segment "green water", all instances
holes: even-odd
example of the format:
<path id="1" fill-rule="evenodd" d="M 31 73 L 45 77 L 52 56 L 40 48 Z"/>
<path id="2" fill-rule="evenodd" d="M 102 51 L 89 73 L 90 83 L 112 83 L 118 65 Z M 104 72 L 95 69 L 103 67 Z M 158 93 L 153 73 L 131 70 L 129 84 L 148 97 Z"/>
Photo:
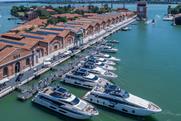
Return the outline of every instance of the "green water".
<path id="1" fill-rule="evenodd" d="M 171 23 L 167 22 L 163 22 L 161 18 L 166 11 L 167 5 L 149 5 L 148 10 L 149 14 L 149 18 L 156 18 L 156 24 L 154 25 L 151 24 L 147 25 L 143 23 L 139 23 L 136 25 L 131 25 L 132 30 L 127 32 L 122 32 L 120 31 L 107 38 L 110 39 L 115 39 L 120 41 L 119 45 L 114 46 L 119 49 L 119 52 L 113 55 L 117 57 L 122 59 L 122 62 L 116 66 L 117 70 L 116 72 L 120 77 L 113 81 L 125 89 L 126 89 L 134 94 L 154 102 L 155 103 L 160 106 L 163 110 L 161 113 L 148 117 L 143 118 L 126 115 L 109 109 L 98 106 L 97 107 L 100 113 L 100 115 L 90 120 L 95 121 L 181 121 L 181 98 L 180 94 L 181 90 L 181 81 L 180 77 L 181 71 L 181 27 L 177 26 L 171 26 Z M 20 102 L 16 100 L 17 92 L 14 92 L 0 100 L 0 121 L 59 121 L 64 120 L 69 121 L 74 119 L 67 118 L 63 116 L 58 116 L 55 114 L 50 113 L 50 111 L 38 108 L 36 106 L 32 105 L 30 100 L 24 103 Z M 82 89 L 67 85 L 62 85 L 72 91 L 76 95 L 81 97 L 85 94 L 87 90 Z M 1 22 L 2 18 L 0 18 L 0 24 L 7 22 L 7 27 L 12 28 L 15 24 L 8 25 L 10 23 L 7 21 L 2 21 Z M 128 5 L 126 6 L 132 9 L 135 9 L 135 5 Z M 0 32 L 4 32 L 5 30 L 0 27 Z M 49 72 L 43 75 L 46 76 L 52 72 Z M 4 9 L 8 8 L 3 4 Z M 119 7 L 116 4 L 115 7 Z"/>

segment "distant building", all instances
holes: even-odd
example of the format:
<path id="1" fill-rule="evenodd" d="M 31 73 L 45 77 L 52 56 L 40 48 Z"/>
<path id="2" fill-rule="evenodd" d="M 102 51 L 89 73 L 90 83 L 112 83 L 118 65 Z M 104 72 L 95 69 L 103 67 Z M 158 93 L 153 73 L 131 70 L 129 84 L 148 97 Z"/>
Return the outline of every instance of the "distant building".
<path id="1" fill-rule="evenodd" d="M 34 19 L 38 17 L 38 16 L 37 12 L 33 11 L 30 11 L 26 13 L 26 19 L 29 21 Z"/>
<path id="2" fill-rule="evenodd" d="M 29 69 L 42 62 L 44 58 L 55 52 L 59 52 L 59 50 L 69 49 L 83 44 L 88 42 L 92 36 L 94 36 L 99 33 L 106 32 L 109 27 L 114 24 L 121 22 L 127 18 L 135 16 L 134 12 L 124 10 L 124 11 L 113 12 L 104 14 L 100 14 L 86 13 L 85 16 L 80 16 L 76 14 L 60 14 L 66 17 L 72 19 L 70 18 L 79 17 L 75 20 L 70 20 L 66 23 L 58 23 L 55 25 L 49 25 L 45 26 L 48 20 L 44 19 L 36 18 L 21 25 L 13 29 L 9 32 L 0 35 L 0 85 L 5 83 L 7 83 L 1 80 L 9 80 L 14 76 L 24 72 L 24 70 Z M 60 16 L 59 14 L 56 16 Z"/>
<path id="3" fill-rule="evenodd" d="M 174 23 L 177 25 L 181 25 L 181 12 L 180 14 L 176 14 L 174 18 Z"/>
<path id="4" fill-rule="evenodd" d="M 139 20 L 145 20 L 147 17 L 147 2 L 145 1 L 138 1 L 137 4 L 137 13 Z"/>

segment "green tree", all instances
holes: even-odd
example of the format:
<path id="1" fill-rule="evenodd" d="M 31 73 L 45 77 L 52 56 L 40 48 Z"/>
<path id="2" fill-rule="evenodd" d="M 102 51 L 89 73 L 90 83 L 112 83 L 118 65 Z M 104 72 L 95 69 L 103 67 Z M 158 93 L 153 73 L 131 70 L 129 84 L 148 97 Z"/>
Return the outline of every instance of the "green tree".
<path id="1" fill-rule="evenodd" d="M 51 15 L 48 11 L 41 9 L 40 9 L 36 11 L 38 15 L 41 19 L 48 19 Z"/>

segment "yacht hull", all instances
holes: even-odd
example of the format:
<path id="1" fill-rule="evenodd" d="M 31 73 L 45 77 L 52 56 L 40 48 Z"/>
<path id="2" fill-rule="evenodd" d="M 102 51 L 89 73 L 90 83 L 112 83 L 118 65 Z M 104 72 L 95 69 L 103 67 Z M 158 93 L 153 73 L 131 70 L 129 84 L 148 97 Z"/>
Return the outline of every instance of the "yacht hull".
<path id="1" fill-rule="evenodd" d="M 35 98 L 31 101 L 34 101 L 32 102 L 41 106 L 51 110 L 59 114 L 64 115 L 68 117 L 70 117 L 76 119 L 81 119 L 82 120 L 91 118 L 93 116 L 89 115 L 81 114 L 81 113 L 70 110 L 68 112 L 66 109 L 60 108 L 49 103 L 45 101 L 39 99 L 39 98 Z"/>
<path id="2" fill-rule="evenodd" d="M 115 49 L 102 49 L 101 52 L 108 53 L 115 53 L 119 50 Z"/>
<path id="3" fill-rule="evenodd" d="M 75 80 L 71 79 L 65 77 L 63 81 L 65 83 L 71 84 L 72 85 L 76 85 L 77 86 L 86 88 L 91 89 L 95 86 L 97 85 L 104 86 L 108 83 L 110 83 L 110 82 L 104 79 L 102 79 L 97 82 L 84 82 L 77 79 L 78 80 L 73 79 Z"/>
<path id="4" fill-rule="evenodd" d="M 152 114 L 157 113 L 155 112 L 150 110 L 144 109 L 146 108 L 135 107 L 128 105 L 126 105 L 122 103 L 117 103 L 113 102 L 100 98 L 90 95 L 89 91 L 84 97 L 84 99 L 92 103 L 107 107 L 121 112 L 137 116 L 148 116 Z"/>

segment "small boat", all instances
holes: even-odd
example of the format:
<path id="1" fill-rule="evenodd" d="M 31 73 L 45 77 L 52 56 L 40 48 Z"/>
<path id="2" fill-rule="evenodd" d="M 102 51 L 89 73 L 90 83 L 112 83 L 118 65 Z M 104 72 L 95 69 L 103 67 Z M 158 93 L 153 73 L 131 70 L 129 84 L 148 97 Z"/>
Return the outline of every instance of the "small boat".
<path id="1" fill-rule="evenodd" d="M 15 17 L 9 17 L 8 20 L 17 20 L 17 18 Z"/>
<path id="2" fill-rule="evenodd" d="M 134 95 L 123 89 L 122 89 L 116 85 L 112 84 L 108 84 L 104 86 L 98 86 L 94 87 L 91 91 L 87 92 L 85 96 L 83 98 L 88 101 L 99 105 L 103 106 L 119 111 L 133 115 L 140 116 L 148 116 L 152 114 L 157 113 L 162 111 L 160 107 L 153 103 L 144 99 Z"/>
<path id="3" fill-rule="evenodd" d="M 174 17 L 171 15 L 169 14 L 163 17 L 163 21 L 173 21 Z"/>
<path id="4" fill-rule="evenodd" d="M 17 24 L 24 24 L 26 22 L 24 21 L 20 21 L 22 22 L 18 22 Z"/>
<path id="5" fill-rule="evenodd" d="M 34 94 L 30 91 L 28 90 L 24 92 L 22 92 L 22 93 L 18 95 L 18 99 L 22 101 L 24 101 L 32 97 L 33 95 Z"/>
<path id="6" fill-rule="evenodd" d="M 62 87 L 47 87 L 42 90 L 44 91 L 39 91 L 38 93 L 32 100 L 33 103 L 40 105 L 43 107 L 47 108 L 53 111 L 66 116 L 76 119 L 89 119 L 94 116 L 98 115 L 99 113 L 94 107 L 85 101 L 77 97 L 73 94 L 71 93 L 66 89 Z"/>
<path id="7" fill-rule="evenodd" d="M 103 78 L 100 78 L 99 76 L 92 73 L 90 73 L 87 71 L 83 69 L 77 69 L 75 70 L 74 70 L 67 74 L 63 77 L 63 82 L 67 83 L 81 87 L 88 88 L 88 89 L 92 89 L 94 86 L 99 85 L 107 85 L 105 84 L 110 83 L 109 81 Z"/>
<path id="8" fill-rule="evenodd" d="M 152 24 L 155 24 L 155 19 L 152 19 Z"/>
<path id="9" fill-rule="evenodd" d="M 128 27 L 124 27 L 120 29 L 123 31 L 125 31 L 132 30 Z"/>

